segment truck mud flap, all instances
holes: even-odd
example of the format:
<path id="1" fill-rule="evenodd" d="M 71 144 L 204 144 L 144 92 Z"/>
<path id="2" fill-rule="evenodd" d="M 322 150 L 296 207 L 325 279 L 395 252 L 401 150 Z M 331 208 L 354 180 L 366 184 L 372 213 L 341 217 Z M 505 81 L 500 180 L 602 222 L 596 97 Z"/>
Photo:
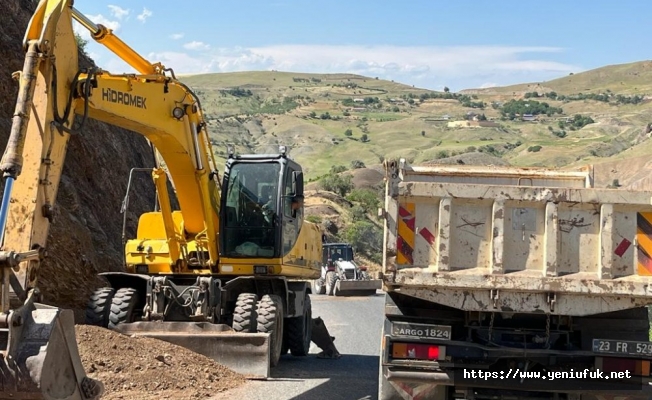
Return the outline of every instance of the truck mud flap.
<path id="1" fill-rule="evenodd" d="M 382 289 L 382 280 L 338 280 L 335 289 L 334 294 L 337 296 L 367 296 L 376 294 L 377 289 Z"/>
<path id="2" fill-rule="evenodd" d="M 115 330 L 127 335 L 143 336 L 154 338 L 178 345 L 200 354 L 204 355 L 233 370 L 244 375 L 249 379 L 266 379 L 270 377 L 270 333 L 236 333 L 228 325 L 203 322 L 166 322 L 154 321 L 152 322 L 137 322 L 120 324 L 116 326 Z"/>

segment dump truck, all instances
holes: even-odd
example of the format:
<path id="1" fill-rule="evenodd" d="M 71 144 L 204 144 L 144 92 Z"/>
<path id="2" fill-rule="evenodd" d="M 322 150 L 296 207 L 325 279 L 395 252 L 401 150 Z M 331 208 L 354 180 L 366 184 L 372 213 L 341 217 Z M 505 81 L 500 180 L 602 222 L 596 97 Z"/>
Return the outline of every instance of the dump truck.
<path id="1" fill-rule="evenodd" d="M 92 118 L 143 136 L 150 143 L 156 166 L 147 170 L 154 183 L 157 201 L 155 208 L 139 216 L 135 237 L 124 238 L 124 272 L 102 273 L 109 285 L 94 291 L 88 303 L 87 322 L 132 335 L 150 336 L 185 346 L 252 378 L 266 378 L 284 353 L 306 357 L 312 338 L 335 359 L 338 355 L 323 321 L 312 318 L 309 281 L 319 276 L 322 234 L 316 225 L 303 220 L 303 168 L 289 156 L 283 145 L 276 154 L 237 155 L 230 145 L 228 158 L 220 177 L 199 98 L 189 87 L 177 79 L 173 69 L 148 61 L 101 24 L 95 24 L 72 6 L 73 0 L 40 0 L 24 36 L 24 69 L 15 75 L 20 85 L 9 139 L 0 164 L 5 184 L 0 211 L 0 268 L 2 279 L 0 302 L 0 390 L 3 397 L 80 400 L 98 398 L 104 391 L 102 382 L 86 377 L 78 352 L 72 311 L 41 304 L 38 286 L 38 270 L 47 255 L 47 240 L 70 135 L 83 132 L 86 119 Z M 89 31 L 93 39 L 104 45 L 134 69 L 137 73 L 114 74 L 96 67 L 79 69 L 77 44 L 72 27 L 73 18 Z M 167 182 L 171 182 L 180 209 L 174 208 Z M 132 170 L 128 179 L 128 195 L 134 174 L 143 170 Z M 122 206 L 128 208 L 128 197 Z"/>
<path id="2" fill-rule="evenodd" d="M 383 286 L 386 292 L 379 369 L 379 399 L 614 399 L 650 398 L 650 364 L 652 357 L 647 306 L 652 303 L 652 192 L 596 187 L 591 166 L 570 170 L 485 166 L 410 165 L 403 159 L 385 160 L 386 199 L 379 213 L 384 220 Z"/>
<path id="3" fill-rule="evenodd" d="M 378 279 L 371 279 L 371 278 L 366 266 L 360 265 L 354 260 L 354 250 L 352 245 L 348 243 L 324 243 L 322 253 L 321 274 L 318 279 L 313 280 L 313 293 L 318 294 L 326 294 L 330 296 L 373 295 L 382 287 L 382 281 Z"/>

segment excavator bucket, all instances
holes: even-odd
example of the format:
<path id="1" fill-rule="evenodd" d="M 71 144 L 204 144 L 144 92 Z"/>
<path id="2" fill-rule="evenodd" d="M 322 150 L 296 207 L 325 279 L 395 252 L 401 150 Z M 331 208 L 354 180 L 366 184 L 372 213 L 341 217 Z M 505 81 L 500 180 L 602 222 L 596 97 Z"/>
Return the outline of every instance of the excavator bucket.
<path id="1" fill-rule="evenodd" d="M 25 305 L 7 314 L 2 314 L 0 333 L 0 398 L 62 400 L 87 400 L 100 398 L 104 391 L 103 383 L 86 377 L 80 358 L 75 337 L 73 312 L 33 302 L 30 297 Z"/>
<path id="2" fill-rule="evenodd" d="M 337 280 L 335 287 L 333 292 L 335 296 L 367 296 L 376 294 L 376 290 L 382 288 L 382 280 Z"/>
<path id="3" fill-rule="evenodd" d="M 203 322 L 181 322 L 149 321 L 118 324 L 114 330 L 127 335 L 143 336 L 154 338 L 178 345 L 213 359 L 218 363 L 246 376 L 250 379 L 265 379 L 270 377 L 270 333 L 238 333 L 232 330 L 228 325 Z"/>

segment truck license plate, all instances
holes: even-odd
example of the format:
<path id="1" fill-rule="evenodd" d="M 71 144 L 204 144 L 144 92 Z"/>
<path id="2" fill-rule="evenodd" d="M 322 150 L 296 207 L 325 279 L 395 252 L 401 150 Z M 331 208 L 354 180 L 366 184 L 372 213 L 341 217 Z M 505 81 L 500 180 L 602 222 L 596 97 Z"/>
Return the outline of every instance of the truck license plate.
<path id="1" fill-rule="evenodd" d="M 603 353 L 638 355 L 652 355 L 652 342 L 632 341 L 625 341 L 601 339 L 593 339 L 592 347 L 594 352 Z"/>
<path id="2" fill-rule="evenodd" d="M 451 326 L 432 325 L 404 322 L 392 322 L 391 327 L 391 332 L 392 336 L 402 336 L 431 339 L 443 339 L 450 340 L 451 336 Z"/>

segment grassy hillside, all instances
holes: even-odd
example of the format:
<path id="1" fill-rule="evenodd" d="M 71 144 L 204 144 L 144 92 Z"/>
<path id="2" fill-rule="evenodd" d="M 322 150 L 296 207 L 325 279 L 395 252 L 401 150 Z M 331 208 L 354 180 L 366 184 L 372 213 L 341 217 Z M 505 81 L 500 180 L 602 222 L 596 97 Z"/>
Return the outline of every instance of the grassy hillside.
<path id="1" fill-rule="evenodd" d="M 239 152 L 256 152 L 273 151 L 280 143 L 291 147 L 291 155 L 303 165 L 308 178 L 314 180 L 327 173 L 333 165 L 350 166 L 353 161 L 369 166 L 378 164 L 388 157 L 404 157 L 413 162 L 421 163 L 463 154 L 468 161 L 481 154 L 497 157 L 513 165 L 561 167 L 618 160 L 650 153 L 650 145 L 647 127 L 651 121 L 648 94 L 652 92 L 652 62 L 644 62 L 605 67 L 544 82 L 450 93 L 436 92 L 375 78 L 348 74 L 310 74 L 272 71 L 195 75 L 180 78 L 198 92 L 208 120 L 217 157 L 224 157 L 227 143 L 235 143 Z M 471 120 L 469 113 L 477 113 L 484 124 L 493 122 L 493 126 L 453 127 L 450 122 Z M 523 113 L 535 113 L 535 121 L 524 120 Z"/>

